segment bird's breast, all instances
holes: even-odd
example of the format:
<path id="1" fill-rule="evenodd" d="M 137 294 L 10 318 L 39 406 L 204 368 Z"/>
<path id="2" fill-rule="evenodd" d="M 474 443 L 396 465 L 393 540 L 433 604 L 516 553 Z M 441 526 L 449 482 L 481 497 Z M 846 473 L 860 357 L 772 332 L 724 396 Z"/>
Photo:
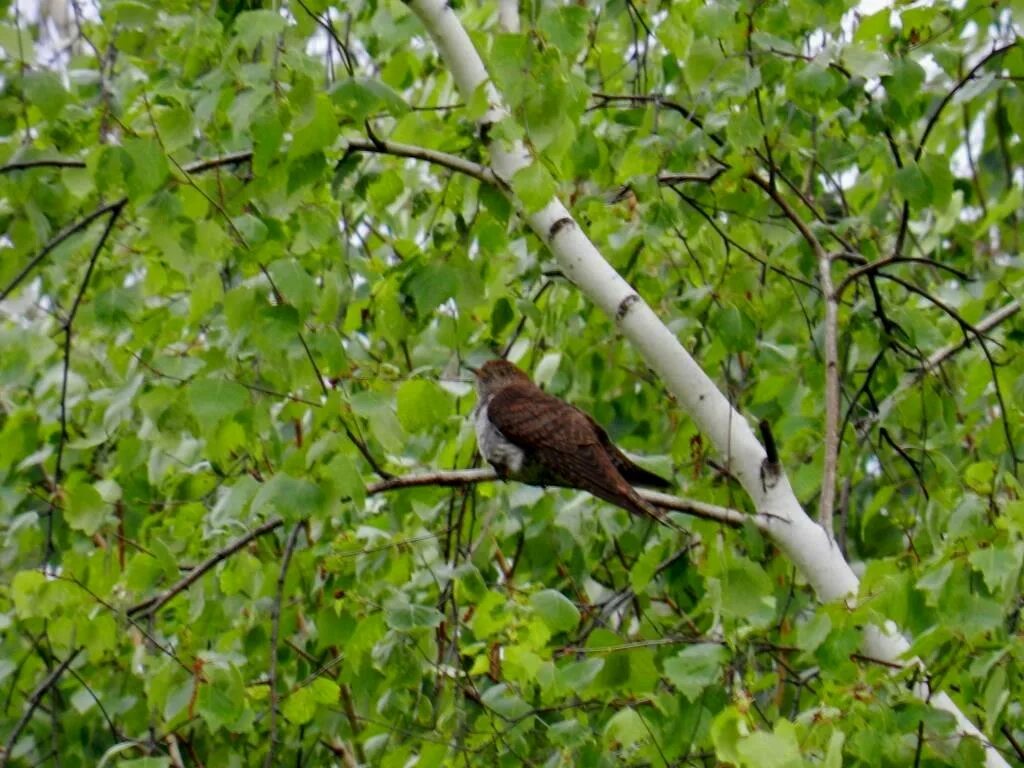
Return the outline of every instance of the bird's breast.
<path id="1" fill-rule="evenodd" d="M 525 456 L 524 451 L 506 438 L 494 425 L 490 420 L 488 414 L 489 401 L 478 404 L 474 412 L 474 423 L 479 450 L 486 460 L 501 472 L 513 475 L 522 472 Z"/>

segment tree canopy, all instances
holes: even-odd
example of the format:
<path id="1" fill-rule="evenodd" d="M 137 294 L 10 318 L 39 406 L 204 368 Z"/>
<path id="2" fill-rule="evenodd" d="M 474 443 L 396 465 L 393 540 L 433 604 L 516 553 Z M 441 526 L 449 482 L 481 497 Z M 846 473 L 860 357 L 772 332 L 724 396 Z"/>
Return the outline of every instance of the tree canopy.
<path id="1" fill-rule="evenodd" d="M 1024 762 L 1024 498 L 1024 385 L 1021 230 L 1024 213 L 1024 51 L 1016 38 L 1022 3 L 964 2 L 872 8 L 848 2 L 592 0 L 586 3 L 398 0 L 98 3 L 2 4 L 0 101 L 0 766 L 489 765 L 981 766 Z M 499 355 L 517 361 L 542 387 L 591 413 L 623 448 L 675 483 L 674 527 L 659 527 L 580 492 L 495 482 L 476 455 L 469 366 Z M 736 409 L 704 413 L 705 394 L 665 382 L 639 330 L 624 329 L 634 296 L 608 307 L 595 297 L 604 275 L 559 239 L 572 231 L 621 275 Z M 762 503 L 777 480 L 829 533 L 815 549 Z M 756 426 L 767 453 L 756 478 L 729 443 L 742 418 Z M 910 644 L 900 659 L 866 652 L 865 627 L 882 627 Z M 979 740 L 929 695 L 941 691 L 984 736 Z M 536 231 L 553 198 L 567 214 Z M 725 443 L 697 425 L 724 418 Z M 476 54 L 490 80 L 476 84 Z"/>

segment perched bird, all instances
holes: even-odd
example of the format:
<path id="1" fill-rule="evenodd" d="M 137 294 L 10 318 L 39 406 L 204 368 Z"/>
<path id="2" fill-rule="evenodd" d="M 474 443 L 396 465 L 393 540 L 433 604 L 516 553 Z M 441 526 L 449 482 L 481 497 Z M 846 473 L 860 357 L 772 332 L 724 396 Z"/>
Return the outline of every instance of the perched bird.
<path id="1" fill-rule="evenodd" d="M 522 370 L 506 360 L 491 360 L 475 370 L 478 399 L 473 415 L 479 450 L 501 477 L 535 485 L 550 485 L 581 489 L 636 514 L 664 521 L 664 516 L 638 495 L 632 484 L 663 488 L 671 485 L 665 479 L 636 465 L 613 444 L 604 429 L 586 413 L 538 388 Z"/>

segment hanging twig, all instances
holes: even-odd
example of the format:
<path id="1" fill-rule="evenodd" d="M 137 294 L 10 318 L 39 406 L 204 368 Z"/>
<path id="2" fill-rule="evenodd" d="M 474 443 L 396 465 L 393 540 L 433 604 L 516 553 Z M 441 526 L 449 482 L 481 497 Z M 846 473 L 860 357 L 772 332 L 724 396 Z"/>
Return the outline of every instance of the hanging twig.
<path id="1" fill-rule="evenodd" d="M 62 463 L 65 447 L 68 440 L 67 396 L 73 329 L 73 323 L 90 280 L 98 258 L 126 201 L 122 199 L 110 209 L 110 216 L 103 232 L 94 247 L 84 277 L 63 325 L 64 337 L 62 374 L 60 396 L 60 431 L 56 457 L 51 501 L 47 519 L 44 561 L 48 563 L 54 552 L 53 537 L 53 521 L 58 509 L 56 502 L 63 478 Z"/>
<path id="2" fill-rule="evenodd" d="M 38 706 L 42 698 L 57 682 L 60 677 L 83 649 L 79 647 L 72 651 L 68 657 L 59 665 L 52 670 L 39 684 L 28 699 L 28 706 L 10 734 L 4 746 L 3 752 L 0 756 L 0 768 L 7 765 L 15 745 L 22 732 L 27 725 L 34 711 Z"/>
<path id="3" fill-rule="evenodd" d="M 275 749 L 277 722 L 278 698 L 276 687 L 277 679 L 277 654 L 279 642 L 281 607 L 283 600 L 284 586 L 290 561 L 296 545 L 298 536 L 304 525 L 304 521 L 298 521 L 293 525 L 288 537 L 278 575 L 276 594 L 272 609 L 271 621 L 272 625 L 268 679 L 270 705 L 267 737 L 268 751 L 265 758 L 264 767 L 269 768 L 277 757 Z"/>

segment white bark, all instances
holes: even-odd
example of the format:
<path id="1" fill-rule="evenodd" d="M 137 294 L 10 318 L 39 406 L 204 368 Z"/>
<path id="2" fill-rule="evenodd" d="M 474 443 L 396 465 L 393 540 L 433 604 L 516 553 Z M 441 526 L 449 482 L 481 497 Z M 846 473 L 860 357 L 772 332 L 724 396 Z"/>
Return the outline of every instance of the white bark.
<path id="1" fill-rule="evenodd" d="M 499 0 L 498 12 L 499 18 L 499 27 L 504 31 L 510 33 L 519 33 L 519 13 L 518 0 Z"/>
<path id="2" fill-rule="evenodd" d="M 720 452 L 730 470 L 751 497 L 763 522 L 760 526 L 794 562 L 822 601 L 853 598 L 860 583 L 830 536 L 805 513 L 784 474 L 772 474 L 766 466 L 764 450 L 745 418 L 735 409 L 674 336 L 630 285 L 610 266 L 557 197 L 540 210 L 525 217 L 529 225 L 548 246 L 565 276 L 617 323 L 623 333 Z M 509 116 L 464 28 L 445 0 L 410 0 L 409 7 L 419 16 L 450 69 L 463 98 L 468 99 L 480 86 L 485 88 L 490 108 L 481 122 L 491 125 Z M 866 653 L 887 662 L 902 663 L 908 644 L 904 638 L 871 628 L 866 631 L 864 645 Z M 490 146 L 493 171 L 506 181 L 532 161 L 521 142 L 508 147 L 495 143 Z M 1006 762 L 946 695 L 930 696 L 932 704 L 955 714 L 962 733 L 980 739 L 985 747 L 987 768 L 1009 768 Z M 918 694 L 928 699 L 927 686 L 921 686 Z"/>

